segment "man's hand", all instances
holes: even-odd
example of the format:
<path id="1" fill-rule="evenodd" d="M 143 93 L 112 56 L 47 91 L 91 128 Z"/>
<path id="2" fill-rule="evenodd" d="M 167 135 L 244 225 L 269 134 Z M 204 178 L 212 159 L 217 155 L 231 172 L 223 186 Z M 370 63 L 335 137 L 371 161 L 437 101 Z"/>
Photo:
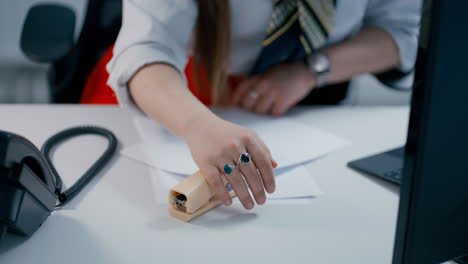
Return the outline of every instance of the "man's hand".
<path id="1" fill-rule="evenodd" d="M 315 75 L 309 71 L 304 62 L 300 62 L 290 63 L 277 65 L 267 72 L 242 81 L 232 97 L 232 104 L 240 106 L 250 111 L 262 114 L 282 115 L 298 103 L 302 99 L 308 95 L 315 86 L 316 82 Z"/>

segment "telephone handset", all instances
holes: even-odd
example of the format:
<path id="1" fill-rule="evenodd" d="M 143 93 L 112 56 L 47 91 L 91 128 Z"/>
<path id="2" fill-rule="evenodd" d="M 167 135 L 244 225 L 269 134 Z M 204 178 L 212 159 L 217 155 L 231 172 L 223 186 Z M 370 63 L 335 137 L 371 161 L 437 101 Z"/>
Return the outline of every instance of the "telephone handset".
<path id="1" fill-rule="evenodd" d="M 23 137 L 15 134 L 0 130 L 0 240 L 8 232 L 29 236 L 33 234 L 42 224 L 55 208 L 62 206 L 78 194 L 82 189 L 110 160 L 116 151 L 117 141 L 113 133 L 105 129 L 97 127 L 78 127 L 65 130 L 56 134 L 45 142 L 41 151 L 34 146 L 30 141 Z M 107 149 L 102 155 L 85 173 L 79 180 L 66 191 L 62 191 L 62 181 L 51 161 L 50 156 L 51 150 L 58 144 L 70 138 L 85 134 L 92 134 L 106 137 L 109 143 Z"/>

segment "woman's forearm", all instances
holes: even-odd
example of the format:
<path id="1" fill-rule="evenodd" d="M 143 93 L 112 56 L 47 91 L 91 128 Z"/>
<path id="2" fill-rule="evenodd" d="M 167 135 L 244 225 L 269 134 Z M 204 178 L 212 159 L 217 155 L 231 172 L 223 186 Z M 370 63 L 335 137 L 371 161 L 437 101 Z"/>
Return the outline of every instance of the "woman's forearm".
<path id="1" fill-rule="evenodd" d="M 335 83 L 349 80 L 354 76 L 365 73 L 379 73 L 398 66 L 400 63 L 399 51 L 396 43 L 389 33 L 382 29 L 377 27 L 366 27 L 355 36 L 342 42 L 324 48 L 323 51 L 330 57 L 331 63 L 331 71 L 327 77 L 327 83 Z"/>
<path id="2" fill-rule="evenodd" d="M 185 84 L 180 73 L 174 68 L 166 64 L 153 64 L 144 67 L 134 75 L 134 76 L 129 82 L 129 91 L 135 102 L 140 108 L 145 113 L 151 118 L 158 121 L 166 128 L 175 134 L 184 138 L 190 129 L 197 126 L 201 120 L 208 121 L 215 119 L 216 117 L 213 113 L 191 94 Z"/>

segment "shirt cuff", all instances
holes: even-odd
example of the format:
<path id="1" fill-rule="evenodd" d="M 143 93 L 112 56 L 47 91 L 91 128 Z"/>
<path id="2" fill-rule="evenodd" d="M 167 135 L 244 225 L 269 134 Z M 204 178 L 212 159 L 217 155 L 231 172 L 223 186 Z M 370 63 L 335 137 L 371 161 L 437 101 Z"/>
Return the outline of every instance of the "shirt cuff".
<path id="1" fill-rule="evenodd" d="M 408 72 L 403 72 L 398 69 L 394 69 L 383 73 L 373 75 L 381 82 L 381 83 L 390 88 L 397 90 L 411 90 L 413 85 L 414 79 L 414 74 L 415 76 L 414 70 L 412 70 Z"/>

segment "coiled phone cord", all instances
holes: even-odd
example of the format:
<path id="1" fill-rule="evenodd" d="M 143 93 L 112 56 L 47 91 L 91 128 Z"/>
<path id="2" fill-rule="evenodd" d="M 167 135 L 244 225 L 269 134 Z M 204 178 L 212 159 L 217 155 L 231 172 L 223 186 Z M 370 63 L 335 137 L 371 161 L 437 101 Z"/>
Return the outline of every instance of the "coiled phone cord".
<path id="1" fill-rule="evenodd" d="M 117 140 L 114 134 L 110 131 L 103 128 L 91 126 L 82 126 L 64 130 L 50 137 L 43 145 L 41 150 L 55 178 L 55 192 L 58 197 L 59 203 L 55 206 L 56 209 L 61 207 L 73 199 L 97 174 L 111 159 L 116 151 L 117 147 Z M 70 187 L 66 190 L 62 192 L 63 183 L 61 178 L 52 162 L 50 155 L 53 148 L 58 144 L 64 141 L 77 136 L 81 136 L 82 135 L 98 135 L 108 139 L 108 145 L 105 151 L 95 163 Z"/>

